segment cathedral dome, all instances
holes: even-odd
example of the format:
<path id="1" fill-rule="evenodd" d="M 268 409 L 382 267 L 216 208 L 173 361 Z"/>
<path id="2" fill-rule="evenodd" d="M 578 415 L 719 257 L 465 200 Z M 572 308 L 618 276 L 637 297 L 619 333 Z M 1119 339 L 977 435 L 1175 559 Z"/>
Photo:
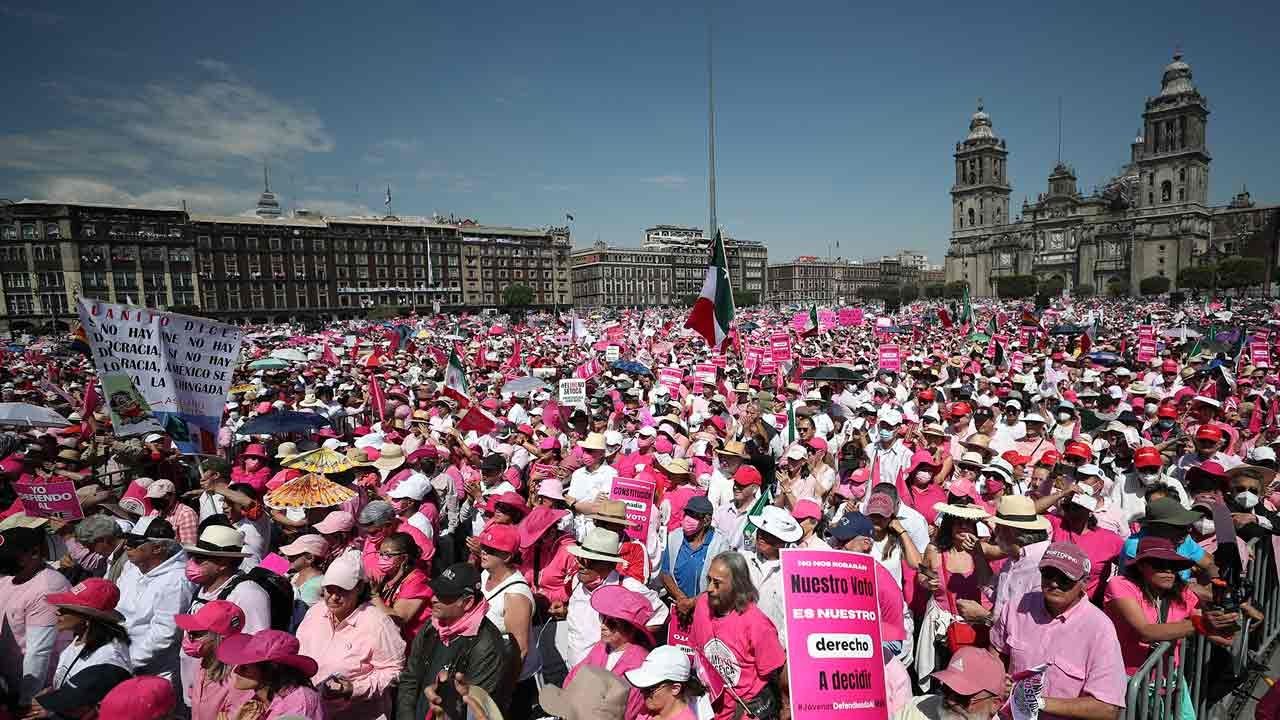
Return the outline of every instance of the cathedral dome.
<path id="1" fill-rule="evenodd" d="M 984 139 L 995 139 L 995 134 L 992 125 L 990 117 L 984 110 L 984 106 L 981 100 L 979 100 L 977 109 L 971 118 L 969 134 L 967 135 L 966 140 Z"/>
<path id="2" fill-rule="evenodd" d="M 1190 66 L 1182 60 L 1182 52 L 1176 52 L 1171 62 L 1165 66 L 1162 78 L 1161 96 L 1169 96 L 1196 92 L 1192 79 L 1192 74 Z"/>

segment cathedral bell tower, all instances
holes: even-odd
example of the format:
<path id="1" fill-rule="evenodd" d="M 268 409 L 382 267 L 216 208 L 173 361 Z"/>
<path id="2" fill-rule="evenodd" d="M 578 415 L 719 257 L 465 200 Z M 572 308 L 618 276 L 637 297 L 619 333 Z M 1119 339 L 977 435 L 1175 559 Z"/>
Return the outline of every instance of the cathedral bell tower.
<path id="1" fill-rule="evenodd" d="M 1182 52 L 1175 52 L 1172 61 L 1164 68 L 1160 95 L 1147 99 L 1143 115 L 1144 127 L 1140 146 L 1135 142 L 1135 158 L 1139 173 L 1139 190 L 1136 194 L 1136 206 L 1142 208 L 1195 203 L 1206 204 L 1209 180 L 1209 164 L 1211 159 L 1206 146 L 1207 101 L 1193 85 L 1191 67 L 1182 60 Z"/>
<path id="2" fill-rule="evenodd" d="M 972 116 L 967 137 L 956 145 L 955 160 L 955 182 L 951 190 L 953 201 L 953 231 L 993 227 L 1008 223 L 1008 200 L 1010 192 L 1006 171 L 1007 152 L 1004 141 L 995 135 L 990 118 L 979 98 L 977 110 Z"/>

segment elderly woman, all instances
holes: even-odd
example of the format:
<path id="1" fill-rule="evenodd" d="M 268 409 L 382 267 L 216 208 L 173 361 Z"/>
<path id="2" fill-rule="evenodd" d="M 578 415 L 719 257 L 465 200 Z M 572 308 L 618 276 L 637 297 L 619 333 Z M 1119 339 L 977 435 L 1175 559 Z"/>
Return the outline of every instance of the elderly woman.
<path id="1" fill-rule="evenodd" d="M 254 634 L 243 633 L 224 638 L 216 652 L 217 660 L 234 668 L 234 689 L 251 692 L 251 697 L 231 717 L 235 720 L 275 720 L 286 717 L 308 720 L 326 720 L 326 714 L 319 694 L 312 685 L 311 677 L 316 674 L 317 663 L 313 658 L 300 654 L 299 640 L 283 631 L 264 630 Z"/>
<path id="2" fill-rule="evenodd" d="M 373 581 L 381 578 L 382 572 L 378 564 L 378 553 L 381 542 L 391 533 L 400 532 L 410 535 L 419 547 L 419 555 L 418 566 L 425 571 L 429 571 L 435 552 L 434 542 L 415 527 L 398 516 L 394 506 L 384 501 L 372 501 L 361 510 L 357 519 L 359 531 L 364 540 L 362 550 L 365 575 Z"/>
<path id="3" fill-rule="evenodd" d="M 75 526 L 74 534 L 77 541 L 83 546 L 90 556 L 103 558 L 100 575 L 113 582 L 118 580 L 128 559 L 126 551 L 128 547 L 124 541 L 124 531 L 119 522 L 107 515 L 100 514 L 87 517 Z"/>
<path id="4" fill-rule="evenodd" d="M 419 631 L 430 619 L 432 592 L 429 585 L 429 576 L 418 567 L 418 546 L 408 534 L 396 532 L 386 537 L 379 548 L 378 562 L 383 574 L 381 579 L 373 584 L 371 601 L 373 605 L 384 612 L 401 630 L 401 634 L 406 644 L 411 644 Z"/>
<path id="5" fill-rule="evenodd" d="M 110 664 L 129 670 L 131 666 L 128 635 L 122 624 L 123 616 L 115 609 L 121 593 L 114 582 L 98 578 L 89 578 L 67 592 L 51 593 L 44 600 L 55 608 L 57 615 L 55 627 L 58 632 L 70 634 L 72 641 L 60 654 L 51 684 L 52 689 L 57 689 L 69 678 L 86 668 L 97 665 Z"/>
<path id="6" fill-rule="evenodd" d="M 193 720 L 218 720 L 222 717 L 234 717 L 235 711 L 253 698 L 252 690 L 236 688 L 231 666 L 218 659 L 217 652 L 223 639 L 240 634 L 244 626 L 245 618 L 243 611 L 234 603 L 224 600 L 215 600 L 203 605 L 195 614 L 182 614 L 175 616 L 175 622 L 185 633 L 182 643 L 182 650 L 185 656 L 200 659 L 199 670 L 186 689 Z"/>
<path id="7" fill-rule="evenodd" d="M 586 657 L 569 671 L 563 684 L 566 688 L 583 667 L 599 667 L 607 670 L 624 679 L 626 673 L 639 667 L 655 644 L 653 636 L 646 627 L 653 615 L 653 610 L 645 597 L 619 585 L 606 585 L 592 593 L 589 605 L 600 614 L 601 621 L 600 640 L 592 646 Z M 631 689 L 624 718 L 638 718 L 644 707 L 644 696 L 638 689 Z"/>
<path id="8" fill-rule="evenodd" d="M 392 706 L 388 691 L 398 675 L 405 655 L 406 645 L 399 628 L 385 613 L 370 602 L 370 586 L 363 576 L 361 564 L 348 554 L 333 562 L 324 575 L 324 602 L 313 607 L 304 618 L 297 631 L 302 653 L 317 659 L 318 667 L 312 678 L 323 698 L 327 716 L 357 720 L 376 720 L 389 714 Z"/>

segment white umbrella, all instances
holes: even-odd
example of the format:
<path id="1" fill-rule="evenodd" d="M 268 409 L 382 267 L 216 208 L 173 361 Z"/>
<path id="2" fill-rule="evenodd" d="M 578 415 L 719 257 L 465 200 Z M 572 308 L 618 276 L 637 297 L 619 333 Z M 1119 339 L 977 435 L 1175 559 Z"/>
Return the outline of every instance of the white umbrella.
<path id="1" fill-rule="evenodd" d="M 501 390 L 512 395 L 525 395 L 535 390 L 541 389 L 549 387 L 549 384 L 538 378 L 529 376 L 514 379 L 503 384 Z"/>
<path id="2" fill-rule="evenodd" d="M 1201 333 L 1186 327 L 1182 327 L 1170 330 L 1163 333 L 1164 337 L 1185 341 L 1189 339 L 1196 339 L 1201 337 Z"/>
<path id="3" fill-rule="evenodd" d="M 305 353 L 293 348 L 285 348 L 272 351 L 270 356 L 276 358 L 292 362 L 306 362 L 308 358 Z"/>
<path id="4" fill-rule="evenodd" d="M 69 427 L 70 422 L 49 408 L 22 402 L 11 402 L 9 403 L 0 403 L 0 425 L 13 425 L 31 427 Z"/>

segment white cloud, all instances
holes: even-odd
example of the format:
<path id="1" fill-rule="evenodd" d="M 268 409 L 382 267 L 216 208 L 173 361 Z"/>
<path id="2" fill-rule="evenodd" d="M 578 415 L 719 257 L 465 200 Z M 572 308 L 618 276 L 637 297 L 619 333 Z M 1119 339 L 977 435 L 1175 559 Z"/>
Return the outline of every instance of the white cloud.
<path id="1" fill-rule="evenodd" d="M 223 61 L 211 58 L 202 58 L 195 61 L 198 66 L 211 73 L 226 78 L 234 77 L 234 73 L 230 65 Z"/>
<path id="2" fill-rule="evenodd" d="M 677 189 L 684 188 L 689 183 L 689 178 L 685 176 L 676 174 L 662 175 L 642 178 L 642 182 L 655 185 L 669 189 Z"/>
<path id="3" fill-rule="evenodd" d="M 236 214 L 252 207 L 256 201 L 256 194 L 251 191 L 235 190 L 213 185 L 172 186 L 135 193 L 111 183 L 93 178 L 72 176 L 51 176 L 43 179 L 35 185 L 36 199 L 59 201 L 97 202 L 150 207 L 181 207 L 184 201 L 191 212 L 217 214 Z"/>
<path id="4" fill-rule="evenodd" d="M 37 133 L 18 133 L 0 136 L 0 167 L 23 171 L 49 173 L 95 171 L 143 172 L 152 165 L 146 155 L 134 148 L 122 145 L 119 138 L 110 132 L 87 129 L 62 130 L 55 129 Z"/>

